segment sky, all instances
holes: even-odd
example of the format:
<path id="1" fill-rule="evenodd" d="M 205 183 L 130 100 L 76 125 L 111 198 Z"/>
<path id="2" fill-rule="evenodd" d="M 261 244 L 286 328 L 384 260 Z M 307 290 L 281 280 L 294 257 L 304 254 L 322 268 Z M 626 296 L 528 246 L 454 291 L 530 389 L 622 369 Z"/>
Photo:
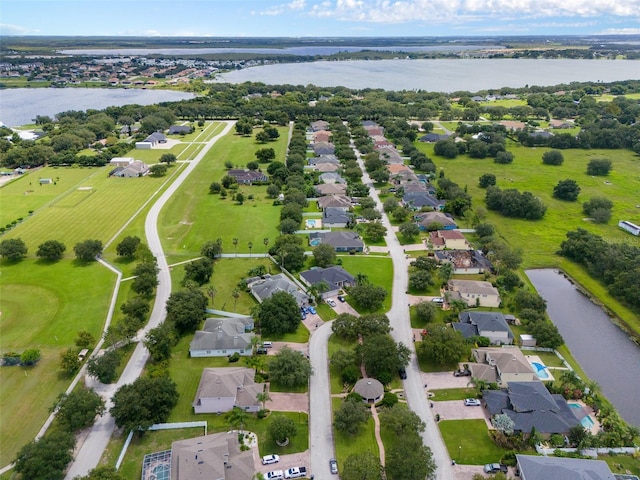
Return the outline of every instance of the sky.
<path id="1" fill-rule="evenodd" d="M 0 0 L 0 35 L 148 36 L 272 37 L 349 37 L 448 36 L 556 35 L 640 34 L 640 0 L 290 0 Z"/>

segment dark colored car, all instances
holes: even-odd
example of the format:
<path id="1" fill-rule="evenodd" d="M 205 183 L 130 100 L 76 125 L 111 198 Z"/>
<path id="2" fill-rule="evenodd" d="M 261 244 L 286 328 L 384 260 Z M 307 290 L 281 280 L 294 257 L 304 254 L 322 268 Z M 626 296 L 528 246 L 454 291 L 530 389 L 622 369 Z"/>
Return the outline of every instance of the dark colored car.
<path id="1" fill-rule="evenodd" d="M 453 375 L 456 377 L 465 376 L 471 376 L 471 372 L 468 370 L 456 370 Z"/>
<path id="2" fill-rule="evenodd" d="M 407 374 L 405 369 L 399 369 L 399 371 L 398 372 L 401 379 L 405 379 L 407 378 Z"/>
<path id="3" fill-rule="evenodd" d="M 344 303 L 345 301 L 345 300 L 344 296 L 340 295 L 338 295 L 337 298 L 339 301 Z"/>

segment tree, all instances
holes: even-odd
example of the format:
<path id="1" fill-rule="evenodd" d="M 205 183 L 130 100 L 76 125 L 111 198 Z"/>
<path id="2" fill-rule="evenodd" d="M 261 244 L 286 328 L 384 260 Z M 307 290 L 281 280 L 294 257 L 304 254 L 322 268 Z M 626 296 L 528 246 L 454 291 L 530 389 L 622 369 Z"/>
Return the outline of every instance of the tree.
<path id="1" fill-rule="evenodd" d="M 74 246 L 74 252 L 78 260 L 85 262 L 93 261 L 97 256 L 101 255 L 103 248 L 102 241 L 98 240 L 93 240 L 89 239 L 78 243 Z"/>
<path id="2" fill-rule="evenodd" d="M 564 158 L 561 152 L 557 150 L 551 150 L 543 153 L 542 159 L 543 163 L 549 165 L 560 165 L 564 162 Z"/>
<path id="3" fill-rule="evenodd" d="M 583 212 L 587 215 L 594 219 L 595 223 L 607 223 L 611 216 L 611 211 L 613 207 L 613 202 L 605 197 L 594 197 L 583 204 Z"/>
<path id="4" fill-rule="evenodd" d="M 174 382 L 169 377 L 162 376 L 158 377 L 140 377 L 131 384 L 125 385 L 118 389 L 112 398 L 113 406 L 110 411 L 115 420 L 116 426 L 129 430 L 136 430 L 142 435 L 152 425 L 156 423 L 162 423 L 166 421 L 172 408 L 177 404 L 179 395 Z"/>
<path id="5" fill-rule="evenodd" d="M 331 355 L 330 362 L 331 367 L 335 368 L 341 372 L 346 369 L 350 367 L 358 365 L 358 360 L 355 351 L 350 349 L 349 350 L 341 349 Z"/>
<path id="6" fill-rule="evenodd" d="M 425 478 L 429 478 L 434 474 L 436 467 L 431 450 L 423 444 L 421 438 L 417 436 L 409 436 L 408 438 L 404 438 L 402 442 L 398 442 L 387 452 L 385 470 L 387 480 L 412 480 Z"/>
<path id="7" fill-rule="evenodd" d="M 312 373 L 312 368 L 310 362 L 301 352 L 293 350 L 286 345 L 273 357 L 269 363 L 269 370 L 271 382 L 284 387 L 293 387 L 306 385 Z"/>
<path id="8" fill-rule="evenodd" d="M 60 394 L 53 406 L 52 411 L 56 411 L 56 418 L 70 431 L 74 432 L 92 424 L 97 415 L 102 416 L 106 410 L 104 400 L 95 391 L 85 388 L 78 388 L 68 394 L 64 393 Z"/>
<path id="9" fill-rule="evenodd" d="M 89 360 L 87 369 L 89 374 L 98 379 L 101 383 L 108 384 L 112 383 L 116 379 L 117 373 L 117 369 L 120 364 L 121 359 L 120 354 L 117 349 L 112 349 L 97 357 L 93 357 Z"/>
<path id="10" fill-rule="evenodd" d="M 148 314 L 150 310 L 150 306 L 148 302 L 144 299 L 139 297 L 134 297 L 121 305 L 121 311 L 126 315 L 142 321 L 146 319 Z"/>
<path id="11" fill-rule="evenodd" d="M 16 261 L 20 260 L 26 256 L 27 252 L 27 248 L 25 243 L 19 237 L 14 239 L 7 239 L 0 242 L 0 256 L 7 259 L 11 261 Z"/>
<path id="12" fill-rule="evenodd" d="M 529 332 L 536 338 L 538 347 L 551 348 L 555 349 L 564 344 L 564 341 L 556 326 L 552 323 L 548 321 L 539 321 L 534 323 Z"/>
<path id="13" fill-rule="evenodd" d="M 382 223 L 376 221 L 366 224 L 365 229 L 365 234 L 371 241 L 376 242 L 381 240 L 387 233 L 386 228 Z"/>
<path id="14" fill-rule="evenodd" d="M 48 240 L 39 245 L 36 256 L 45 260 L 52 261 L 56 261 L 62 259 L 65 251 L 66 247 L 63 243 L 55 240 Z"/>
<path id="15" fill-rule="evenodd" d="M 208 241 L 204 243 L 200 251 L 201 255 L 202 255 L 212 260 L 214 260 L 219 257 L 222 253 L 223 249 L 222 248 L 222 240 L 223 239 L 219 238 L 214 241 Z"/>
<path id="16" fill-rule="evenodd" d="M 362 285 L 358 285 L 352 288 L 349 293 L 356 303 L 357 305 L 366 310 L 373 311 L 381 307 L 387 295 L 386 290 L 382 287 L 371 284 L 364 284 Z"/>
<path id="17" fill-rule="evenodd" d="M 546 311 L 546 302 L 539 294 L 525 290 L 519 290 L 514 297 L 514 302 L 517 310 L 520 311 L 527 308 L 543 313 Z"/>
<path id="18" fill-rule="evenodd" d="M 166 304 L 167 315 L 166 320 L 172 323 L 179 335 L 194 332 L 201 324 L 205 318 L 205 310 L 207 306 L 207 297 L 199 290 L 182 290 L 171 294 Z"/>
<path id="19" fill-rule="evenodd" d="M 328 244 L 322 243 L 313 249 L 313 255 L 317 266 L 320 267 L 325 268 L 336 263 L 336 253 L 334 248 Z"/>
<path id="20" fill-rule="evenodd" d="M 184 265 L 185 274 L 182 283 L 184 287 L 186 281 L 190 280 L 195 282 L 199 285 L 202 285 L 208 282 L 213 272 L 213 260 L 205 256 Z"/>
<path id="21" fill-rule="evenodd" d="M 166 175 L 167 171 L 167 165 L 159 163 L 157 164 L 151 165 L 151 167 L 149 167 L 149 172 L 151 177 L 162 177 Z"/>
<path id="22" fill-rule="evenodd" d="M 479 186 L 482 188 L 487 188 L 487 187 L 496 185 L 496 177 L 494 174 L 486 173 L 479 178 Z"/>
<path id="23" fill-rule="evenodd" d="M 260 402 L 262 405 L 262 409 L 265 410 L 266 408 L 266 403 L 267 401 L 271 401 L 272 399 L 269 394 L 269 393 L 266 389 L 262 392 L 260 392 L 256 394 L 256 400 Z"/>
<path id="24" fill-rule="evenodd" d="M 390 335 L 386 334 L 377 334 L 366 337 L 363 344 L 359 344 L 357 348 L 361 355 L 367 374 L 379 380 L 383 383 L 389 383 L 400 368 L 404 367 L 408 364 L 410 356 L 410 351 L 403 343 L 396 343 Z"/>
<path id="25" fill-rule="evenodd" d="M 410 274 L 409 277 L 409 288 L 419 291 L 426 291 L 433 283 L 432 274 L 428 271 L 420 270 Z"/>
<path id="26" fill-rule="evenodd" d="M 218 194 L 220 193 L 222 189 L 222 185 L 218 182 L 212 182 L 209 187 L 209 193 L 212 194 Z"/>
<path id="27" fill-rule="evenodd" d="M 514 154 L 511 152 L 506 151 L 502 151 L 497 153 L 494 159 L 494 162 L 500 164 L 508 164 L 513 163 L 514 158 Z"/>
<path id="28" fill-rule="evenodd" d="M 274 245 L 269 249 L 269 253 L 277 258 L 279 264 L 287 270 L 292 271 L 300 270 L 304 265 L 306 260 L 305 251 L 301 244 L 302 244 L 302 239 L 296 235 L 281 235 L 276 240 Z"/>
<path id="29" fill-rule="evenodd" d="M 587 174 L 594 176 L 605 176 L 609 174 L 612 167 L 612 163 L 610 159 L 598 158 L 589 161 L 587 168 Z"/>
<path id="30" fill-rule="evenodd" d="M 171 351 L 176 343 L 175 331 L 171 324 L 165 321 L 156 327 L 148 331 L 143 342 L 145 347 L 149 350 L 150 355 L 153 361 L 160 362 L 167 360 L 171 357 Z"/>
<path id="31" fill-rule="evenodd" d="M 300 223 L 293 219 L 289 218 L 285 218 L 279 223 L 278 229 L 282 235 L 290 235 L 295 233 L 300 227 Z"/>
<path id="32" fill-rule="evenodd" d="M 411 222 L 407 222 L 400 225 L 399 230 L 400 234 L 408 241 L 412 241 L 416 237 L 420 235 L 420 229 L 416 223 Z"/>
<path id="33" fill-rule="evenodd" d="M 431 302 L 421 301 L 414 306 L 414 310 L 418 321 L 422 323 L 426 323 L 430 322 L 434 320 L 436 315 L 436 309 L 435 305 Z"/>
<path id="34" fill-rule="evenodd" d="M 264 130 L 257 133 L 256 132 L 255 138 L 258 143 L 266 143 L 271 140 L 270 135 Z"/>
<path id="35" fill-rule="evenodd" d="M 504 414 L 498 414 L 494 416 L 492 423 L 497 430 L 504 433 L 506 435 L 511 435 L 514 431 L 515 423 L 508 415 Z"/>
<path id="36" fill-rule="evenodd" d="M 553 192 L 553 197 L 561 200 L 572 201 L 576 201 L 581 189 L 575 180 L 570 179 L 566 179 L 558 182 L 558 184 L 554 187 Z"/>
<path id="37" fill-rule="evenodd" d="M 243 193 L 242 192 L 238 192 L 235 196 L 235 199 L 238 204 L 241 205 L 244 203 L 245 199 L 245 197 Z"/>
<path id="38" fill-rule="evenodd" d="M 416 354 L 421 358 L 437 365 L 449 365 L 457 363 L 465 354 L 467 350 L 464 340 L 461 334 L 453 329 L 442 326 L 436 326 L 427 329 L 426 335 L 423 337 L 423 341 L 418 344 L 416 350 Z"/>
<path id="39" fill-rule="evenodd" d="M 41 358 L 41 353 L 39 349 L 28 349 L 23 351 L 20 357 L 20 362 L 22 365 L 29 366 L 35 365 Z"/>
<path id="40" fill-rule="evenodd" d="M 52 430 L 39 440 L 35 440 L 23 446 L 18 452 L 14 461 L 15 463 L 14 469 L 17 473 L 21 474 L 22 478 L 32 480 L 60 480 L 64 479 L 64 472 L 68 464 L 72 459 L 72 452 L 75 446 L 75 438 L 72 433 L 62 430 Z"/>
<path id="41" fill-rule="evenodd" d="M 123 476 L 112 466 L 103 465 L 90 470 L 86 476 L 75 479 L 77 480 L 126 480 L 124 476 Z"/>
<path id="42" fill-rule="evenodd" d="M 256 159 L 261 163 L 268 163 L 272 161 L 276 158 L 275 150 L 272 148 L 264 148 L 257 150 L 255 153 Z"/>
<path id="43" fill-rule="evenodd" d="M 366 452 L 351 454 L 347 458 L 343 465 L 343 469 L 341 473 L 341 478 L 344 480 L 383 480 L 384 478 L 383 474 L 384 470 L 377 456 L 367 450 Z"/>
<path id="44" fill-rule="evenodd" d="M 170 153 L 164 153 L 160 158 L 160 162 L 169 165 L 176 162 L 177 158 L 174 154 Z"/>
<path id="45" fill-rule="evenodd" d="M 78 353 L 77 349 L 73 348 L 69 348 L 60 353 L 60 367 L 68 373 L 72 374 L 79 370 L 81 363 L 80 359 L 78 357 Z"/>
<path id="46" fill-rule="evenodd" d="M 151 262 L 144 262 L 138 265 L 134 271 L 135 278 L 131 287 L 134 292 L 144 297 L 150 297 L 153 293 L 153 291 L 158 284 L 157 274 L 158 270 L 155 261 Z"/>
<path id="47" fill-rule="evenodd" d="M 517 273 L 511 270 L 506 270 L 496 279 L 496 283 L 499 287 L 503 288 L 508 291 L 511 291 L 524 285 Z"/>
<path id="48" fill-rule="evenodd" d="M 116 247 L 116 251 L 117 255 L 130 258 L 134 257 L 139 246 L 141 242 L 140 238 L 136 236 L 126 236 Z"/>
<path id="49" fill-rule="evenodd" d="M 240 407 L 234 406 L 231 410 L 227 412 L 226 419 L 227 423 L 233 427 L 243 430 L 245 424 L 249 417 L 248 413 Z"/>
<path id="50" fill-rule="evenodd" d="M 365 403 L 358 399 L 351 399 L 347 398 L 340 407 L 334 414 L 334 426 L 338 431 L 352 435 L 356 435 L 359 431 L 361 426 L 371 417 L 371 410 Z"/>
<path id="51" fill-rule="evenodd" d="M 396 405 L 391 408 L 385 409 L 381 415 L 381 424 L 383 428 L 391 430 L 396 437 L 403 438 L 406 436 L 420 434 L 425 430 L 426 425 L 415 412 L 401 406 Z"/>
<path id="52" fill-rule="evenodd" d="M 288 417 L 281 415 L 274 415 L 271 419 L 269 426 L 267 428 L 267 434 L 271 440 L 278 444 L 285 444 L 291 438 L 297 435 L 297 428 L 294 421 Z"/>

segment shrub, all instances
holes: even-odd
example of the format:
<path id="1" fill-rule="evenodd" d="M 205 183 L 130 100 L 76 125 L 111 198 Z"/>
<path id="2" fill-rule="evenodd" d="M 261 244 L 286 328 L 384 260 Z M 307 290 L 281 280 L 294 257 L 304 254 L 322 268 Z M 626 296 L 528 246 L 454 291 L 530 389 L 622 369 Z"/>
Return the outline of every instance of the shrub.
<path id="1" fill-rule="evenodd" d="M 229 356 L 228 359 L 229 363 L 233 363 L 238 362 L 240 358 L 240 354 L 237 352 L 235 352 L 235 353 Z"/>
<path id="2" fill-rule="evenodd" d="M 557 150 L 551 150 L 544 153 L 542 157 L 543 163 L 549 165 L 560 165 L 564 162 L 564 158 L 561 152 Z"/>

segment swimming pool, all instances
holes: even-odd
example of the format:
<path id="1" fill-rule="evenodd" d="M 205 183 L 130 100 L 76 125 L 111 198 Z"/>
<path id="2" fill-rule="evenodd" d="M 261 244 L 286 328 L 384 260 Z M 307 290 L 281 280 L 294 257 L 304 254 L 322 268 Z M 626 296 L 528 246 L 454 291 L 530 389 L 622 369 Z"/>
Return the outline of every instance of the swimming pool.
<path id="1" fill-rule="evenodd" d="M 593 428 L 595 424 L 594 420 L 592 419 L 590 415 L 587 415 L 582 418 L 580 422 L 581 424 L 584 428 L 589 430 Z M 583 406 L 577 403 L 568 403 L 568 406 L 573 409 L 579 409 L 583 411 Z"/>
<path id="2" fill-rule="evenodd" d="M 537 362 L 531 362 L 531 364 L 534 368 L 534 370 L 539 379 L 544 380 L 548 379 L 550 378 L 546 365 L 541 364 Z"/>

